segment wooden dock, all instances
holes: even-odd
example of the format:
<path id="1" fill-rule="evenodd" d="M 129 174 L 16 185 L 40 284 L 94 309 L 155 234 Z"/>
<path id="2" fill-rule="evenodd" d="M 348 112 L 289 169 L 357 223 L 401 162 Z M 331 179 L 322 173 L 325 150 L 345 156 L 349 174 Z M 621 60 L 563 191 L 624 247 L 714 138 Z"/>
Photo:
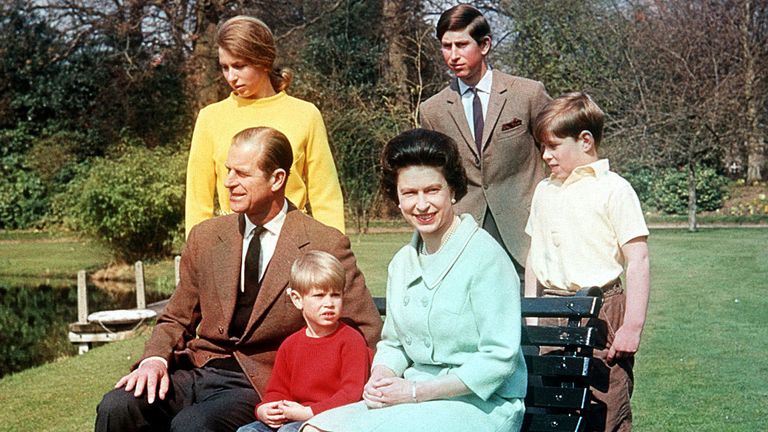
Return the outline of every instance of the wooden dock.
<path id="1" fill-rule="evenodd" d="M 167 302 L 166 300 L 146 306 L 143 264 L 139 260 L 135 264 L 136 292 L 136 308 L 88 313 L 86 275 L 84 270 L 78 271 L 78 290 L 77 294 L 78 314 L 78 321 L 68 325 L 70 342 L 78 345 L 78 353 L 82 354 L 88 351 L 93 343 L 104 343 L 122 340 L 132 337 L 141 329 L 154 321 L 156 317 L 162 310 Z M 175 257 L 175 280 L 178 285 L 179 278 L 179 257 Z"/>

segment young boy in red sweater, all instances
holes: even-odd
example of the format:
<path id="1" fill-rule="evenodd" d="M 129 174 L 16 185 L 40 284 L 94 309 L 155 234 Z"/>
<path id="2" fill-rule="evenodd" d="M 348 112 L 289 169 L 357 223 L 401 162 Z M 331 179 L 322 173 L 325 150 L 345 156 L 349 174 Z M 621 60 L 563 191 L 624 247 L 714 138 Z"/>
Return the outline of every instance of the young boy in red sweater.
<path id="1" fill-rule="evenodd" d="M 256 416 L 259 421 L 240 427 L 237 432 L 291 432 L 298 431 L 304 421 L 323 411 L 360 400 L 370 369 L 371 352 L 361 334 L 356 330 L 339 321 L 342 313 L 345 272 L 341 264 L 334 256 L 322 251 L 310 251 L 296 260 L 291 269 L 289 295 L 292 302 L 301 311 L 307 326 L 287 338 L 277 352 L 274 368 L 261 403 L 256 406 Z"/>

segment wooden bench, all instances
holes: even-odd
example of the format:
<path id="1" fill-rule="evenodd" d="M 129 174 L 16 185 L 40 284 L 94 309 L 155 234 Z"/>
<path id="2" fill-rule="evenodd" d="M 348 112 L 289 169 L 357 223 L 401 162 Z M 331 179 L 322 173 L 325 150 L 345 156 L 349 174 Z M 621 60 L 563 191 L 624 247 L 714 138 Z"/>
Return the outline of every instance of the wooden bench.
<path id="1" fill-rule="evenodd" d="M 584 415 L 590 408 L 591 400 L 589 386 L 594 368 L 592 358 L 593 348 L 602 346 L 605 342 L 598 339 L 597 327 L 590 325 L 582 326 L 582 319 L 597 317 L 602 303 L 602 292 L 596 288 L 582 290 L 572 297 L 525 298 L 521 300 L 522 317 L 555 318 L 567 318 L 567 326 L 557 327 L 539 325 L 522 327 L 522 344 L 528 371 L 528 391 L 525 399 L 526 411 L 522 431 L 540 432 L 571 431 L 576 432 L 585 430 L 586 424 Z M 382 316 L 386 313 L 385 297 L 375 297 L 374 301 Z M 558 350 L 558 354 L 539 355 L 540 346 L 554 347 Z"/>

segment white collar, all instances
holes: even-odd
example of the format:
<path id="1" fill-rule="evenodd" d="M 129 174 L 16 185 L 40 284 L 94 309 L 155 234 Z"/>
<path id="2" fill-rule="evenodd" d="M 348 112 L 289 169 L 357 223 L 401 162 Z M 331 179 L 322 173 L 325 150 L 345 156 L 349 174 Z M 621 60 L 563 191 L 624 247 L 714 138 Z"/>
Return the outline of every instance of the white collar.
<path id="1" fill-rule="evenodd" d="M 482 92 L 489 94 L 491 93 L 492 81 L 492 70 L 489 65 L 486 72 L 484 75 L 474 88 Z M 464 95 L 471 86 L 467 85 L 465 82 L 460 79 L 458 79 L 459 90 L 461 95 Z"/>
<path id="2" fill-rule="evenodd" d="M 264 229 L 272 234 L 280 236 L 279 234 L 287 214 L 288 207 L 287 200 L 285 200 L 279 213 L 263 225 Z M 252 234 L 253 229 L 257 227 L 245 214 L 245 228 L 244 235 L 246 238 Z"/>

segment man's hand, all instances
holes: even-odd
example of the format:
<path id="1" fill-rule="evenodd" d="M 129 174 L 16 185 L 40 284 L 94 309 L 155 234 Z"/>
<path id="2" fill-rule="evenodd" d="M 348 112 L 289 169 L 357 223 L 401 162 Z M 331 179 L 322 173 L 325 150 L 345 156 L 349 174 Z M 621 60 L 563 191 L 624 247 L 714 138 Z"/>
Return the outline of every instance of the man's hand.
<path id="1" fill-rule="evenodd" d="M 260 405 L 256 411 L 257 419 L 269 426 L 276 429 L 282 425 L 287 421 L 281 406 L 281 401 L 276 401 L 274 402 L 270 402 Z"/>
<path id="2" fill-rule="evenodd" d="M 150 405 L 154 402 L 156 393 L 160 400 L 164 400 L 169 388 L 170 382 L 167 369 L 163 361 L 156 359 L 151 359 L 146 361 L 138 368 L 129 374 L 124 376 L 116 383 L 115 388 L 125 387 L 125 391 L 129 392 L 133 390 L 135 397 L 141 397 L 146 387 L 147 400 Z"/>
<path id="3" fill-rule="evenodd" d="M 292 401 L 285 400 L 280 402 L 280 406 L 284 415 L 285 419 L 291 421 L 305 421 L 312 417 L 313 417 L 314 413 L 310 407 L 304 406 L 296 402 Z"/>

